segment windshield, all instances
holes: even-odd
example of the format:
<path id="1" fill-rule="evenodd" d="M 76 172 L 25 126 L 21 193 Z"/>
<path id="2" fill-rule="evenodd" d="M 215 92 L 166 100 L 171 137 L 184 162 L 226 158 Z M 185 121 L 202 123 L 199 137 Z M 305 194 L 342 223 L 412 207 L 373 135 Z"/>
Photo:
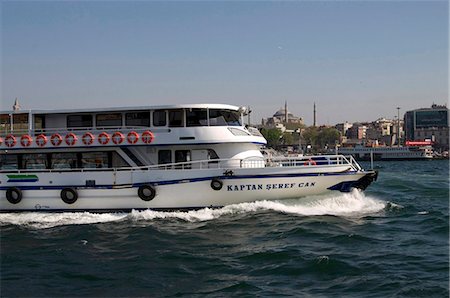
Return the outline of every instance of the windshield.
<path id="1" fill-rule="evenodd" d="M 210 126 L 240 126 L 242 125 L 240 121 L 240 116 L 239 112 L 235 111 L 225 110 L 214 109 L 210 109 L 209 112 L 209 122 Z"/>

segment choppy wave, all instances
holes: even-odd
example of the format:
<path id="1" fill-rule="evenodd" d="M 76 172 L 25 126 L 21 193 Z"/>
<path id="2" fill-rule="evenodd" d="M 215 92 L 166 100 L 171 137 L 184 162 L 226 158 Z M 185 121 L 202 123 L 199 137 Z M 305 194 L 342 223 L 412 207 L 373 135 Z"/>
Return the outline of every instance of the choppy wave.
<path id="1" fill-rule="evenodd" d="M 260 201 L 230 205 L 217 209 L 206 208 L 194 211 L 184 212 L 166 212 L 149 210 L 139 211 L 133 211 L 130 213 L 94 213 L 86 212 L 44 213 L 33 212 L 21 213 L 6 213 L 0 214 L 0 225 L 16 225 L 40 229 L 66 225 L 77 225 L 103 223 L 123 221 L 140 222 L 150 221 L 160 219 L 175 219 L 192 222 L 210 221 L 225 216 L 240 214 L 253 213 L 263 211 L 270 211 L 305 216 L 332 215 L 342 217 L 359 217 L 379 212 L 385 208 L 391 203 L 374 198 L 366 196 L 360 191 L 355 190 L 350 193 L 340 193 L 333 196 L 320 196 L 308 197 L 290 200 L 276 201 Z"/>

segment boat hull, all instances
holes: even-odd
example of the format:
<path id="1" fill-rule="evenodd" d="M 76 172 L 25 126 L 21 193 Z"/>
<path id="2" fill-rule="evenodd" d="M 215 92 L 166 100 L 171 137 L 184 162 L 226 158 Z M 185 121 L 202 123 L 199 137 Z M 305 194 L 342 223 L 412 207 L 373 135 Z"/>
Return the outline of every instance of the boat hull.
<path id="1" fill-rule="evenodd" d="M 111 172 L 106 176 L 105 172 L 67 173 L 61 173 L 57 176 L 44 173 L 38 175 L 38 181 L 30 182 L 10 182 L 5 186 L 1 186 L 0 212 L 29 211 L 128 211 L 134 209 L 153 209 L 157 210 L 190 209 L 195 209 L 207 207 L 218 207 L 226 205 L 263 200 L 279 200 L 296 198 L 326 193 L 333 190 L 348 191 L 352 188 L 364 188 L 368 186 L 357 182 L 365 177 L 371 181 L 377 178 L 369 171 L 349 171 L 346 167 L 338 168 L 334 167 L 332 171 L 326 168 L 303 171 L 296 169 L 241 169 L 236 169 L 232 171 L 215 170 L 201 171 L 192 170 L 188 171 L 179 170 L 131 172 Z M 18 203 L 14 204 L 8 201 L 5 192 L 12 187 L 20 190 L 22 198 Z M 75 202 L 69 204 L 63 201 L 61 197 L 63 189 L 73 189 L 77 195 Z M 140 198 L 138 194 L 141 187 L 151 187 L 155 193 L 148 201 Z M 31 179 L 34 175 L 23 175 L 22 180 Z M 214 179 L 217 184 L 214 190 L 212 183 Z"/>

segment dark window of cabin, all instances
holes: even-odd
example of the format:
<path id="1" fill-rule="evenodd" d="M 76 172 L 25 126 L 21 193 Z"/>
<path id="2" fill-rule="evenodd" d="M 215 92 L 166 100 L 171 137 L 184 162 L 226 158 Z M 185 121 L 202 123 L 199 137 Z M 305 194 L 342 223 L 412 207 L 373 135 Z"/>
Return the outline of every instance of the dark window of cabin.
<path id="1" fill-rule="evenodd" d="M 108 168 L 109 166 L 109 152 L 82 152 L 81 155 L 81 167 L 84 168 Z"/>
<path id="2" fill-rule="evenodd" d="M 140 126 L 149 127 L 150 125 L 150 112 L 146 111 L 148 112 L 136 112 L 126 113 L 126 126 Z"/>
<path id="3" fill-rule="evenodd" d="M 108 126 L 121 127 L 122 125 L 122 114 L 120 113 L 112 113 L 110 114 L 97 114 L 96 117 L 96 126 L 99 127 L 104 127 Z"/>
<path id="4" fill-rule="evenodd" d="M 53 169 L 71 169 L 78 168 L 77 163 L 77 153 L 72 152 L 68 152 L 66 153 L 52 153 L 51 156 L 51 166 L 49 166 Z"/>
<path id="5" fill-rule="evenodd" d="M 27 114 L 13 114 L 13 130 L 16 132 L 24 132 L 28 131 L 29 127 L 29 115 Z"/>
<path id="6" fill-rule="evenodd" d="M 90 127 L 94 126 L 93 125 L 93 119 L 92 115 L 84 114 L 85 115 L 82 114 L 78 115 L 68 115 L 67 118 L 67 127 L 70 128 Z"/>
<path id="7" fill-rule="evenodd" d="M 18 169 L 18 155 L 12 154 L 9 155 L 3 154 L 1 155 L 0 156 L 0 170 L 14 170 Z"/>
<path id="8" fill-rule="evenodd" d="M 157 110 L 153 112 L 153 125 L 156 126 L 166 126 L 166 111 L 164 110 Z"/>
<path id="9" fill-rule="evenodd" d="M 169 110 L 169 127 L 182 127 L 184 126 L 183 121 L 183 110 Z"/>
<path id="10" fill-rule="evenodd" d="M 206 126 L 208 125 L 207 116 L 207 110 L 205 109 L 190 109 L 186 110 L 186 126 L 190 127 L 191 126 Z"/>
<path id="11" fill-rule="evenodd" d="M 11 128 L 10 125 L 10 116 L 7 114 L 1 114 L 0 117 L 0 132 L 5 133 L 9 132 Z"/>
<path id="12" fill-rule="evenodd" d="M 219 157 L 216 152 L 212 149 L 208 149 L 208 159 L 219 159 Z"/>
<path id="13" fill-rule="evenodd" d="M 239 126 L 241 125 L 240 120 L 240 114 L 236 111 L 224 110 L 214 109 L 210 109 L 209 112 L 209 125 L 212 126 Z"/>
<path id="14" fill-rule="evenodd" d="M 22 169 L 47 169 L 48 167 L 48 161 L 47 154 L 42 153 L 38 153 L 36 154 L 23 154 L 22 157 Z"/>
<path id="15" fill-rule="evenodd" d="M 158 164 L 167 164 L 172 163 L 172 161 L 171 150 L 159 150 L 158 153 Z"/>
<path id="16" fill-rule="evenodd" d="M 34 127 L 36 130 L 40 130 L 45 129 L 45 116 L 43 115 L 35 115 L 34 118 Z"/>
<path id="17" fill-rule="evenodd" d="M 181 162 L 187 162 L 191 161 L 191 151 L 189 150 L 176 150 L 175 153 L 175 161 L 176 163 Z M 191 168 L 191 164 L 182 164 L 184 165 L 179 165 L 174 168 L 186 168 L 190 169 Z"/>

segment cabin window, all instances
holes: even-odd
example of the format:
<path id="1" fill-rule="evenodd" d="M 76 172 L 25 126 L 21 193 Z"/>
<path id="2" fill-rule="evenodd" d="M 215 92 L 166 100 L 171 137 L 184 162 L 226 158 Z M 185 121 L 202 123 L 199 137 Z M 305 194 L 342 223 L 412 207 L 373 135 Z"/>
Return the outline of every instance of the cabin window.
<path id="1" fill-rule="evenodd" d="M 10 116 L 7 114 L 3 114 L 1 115 L 0 116 L 0 128 L 1 132 L 2 132 L 6 133 L 10 131 Z"/>
<path id="2" fill-rule="evenodd" d="M 158 164 L 167 164 L 172 163 L 172 161 L 171 150 L 159 150 L 158 153 Z"/>
<path id="3" fill-rule="evenodd" d="M 109 160 L 108 156 L 108 152 L 86 152 L 81 153 L 81 167 L 84 168 L 107 168 L 109 167 L 108 160 Z"/>
<path id="4" fill-rule="evenodd" d="M 51 156 L 51 168 L 54 169 L 72 169 L 77 168 L 77 154 L 75 153 L 52 153 Z"/>
<path id="5" fill-rule="evenodd" d="M 48 163 L 47 154 L 39 153 L 37 154 L 23 154 L 22 157 L 22 169 L 47 169 L 48 167 Z"/>
<path id="6" fill-rule="evenodd" d="M 189 150 L 176 150 L 175 153 L 175 161 L 176 163 L 181 162 L 187 162 L 191 161 L 191 151 Z M 179 165 L 174 168 L 180 168 L 189 169 L 191 168 L 191 164 L 182 164 L 184 165 Z"/>
<path id="7" fill-rule="evenodd" d="M 96 126 L 99 127 L 104 127 L 108 126 L 121 127 L 122 125 L 122 114 L 120 113 L 112 113 L 110 114 L 100 114 L 96 115 Z"/>
<path id="8" fill-rule="evenodd" d="M 190 109 L 186 110 L 186 126 L 190 127 L 193 126 L 206 126 L 208 125 L 207 116 L 207 110 L 205 109 Z"/>
<path id="9" fill-rule="evenodd" d="M 169 127 L 182 127 L 184 126 L 183 121 L 183 110 L 169 110 Z"/>
<path id="10" fill-rule="evenodd" d="M 156 126 L 166 126 L 166 111 L 164 110 L 158 110 L 153 112 L 153 125 Z"/>
<path id="11" fill-rule="evenodd" d="M 208 149 L 208 159 L 219 159 L 219 157 L 215 151 L 211 149 Z"/>
<path id="12" fill-rule="evenodd" d="M 209 122 L 210 126 L 241 126 L 240 119 L 240 114 L 236 111 L 223 110 L 215 109 L 210 109 L 209 112 Z"/>
<path id="13" fill-rule="evenodd" d="M 14 170 L 18 169 L 18 155 L 7 155 L 5 154 L 0 156 L 0 170 Z"/>
<path id="14" fill-rule="evenodd" d="M 129 167 L 130 165 L 116 152 L 112 152 L 112 167 L 114 168 Z"/>
<path id="15" fill-rule="evenodd" d="M 86 114 L 82 115 L 68 115 L 67 118 L 67 127 L 70 128 L 82 128 L 86 127 L 86 128 L 94 126 L 93 125 L 93 119 L 92 115 Z"/>
<path id="16" fill-rule="evenodd" d="M 147 110 L 147 112 L 136 112 L 126 113 L 126 126 L 138 126 L 149 127 L 150 125 L 150 114 Z"/>
<path id="17" fill-rule="evenodd" d="M 28 131 L 29 127 L 28 116 L 30 115 L 26 114 L 13 114 L 13 128 L 14 132 L 24 132 Z"/>
<path id="18" fill-rule="evenodd" d="M 43 115 L 35 115 L 34 118 L 34 129 L 37 130 L 41 130 L 45 129 L 45 116 Z"/>

